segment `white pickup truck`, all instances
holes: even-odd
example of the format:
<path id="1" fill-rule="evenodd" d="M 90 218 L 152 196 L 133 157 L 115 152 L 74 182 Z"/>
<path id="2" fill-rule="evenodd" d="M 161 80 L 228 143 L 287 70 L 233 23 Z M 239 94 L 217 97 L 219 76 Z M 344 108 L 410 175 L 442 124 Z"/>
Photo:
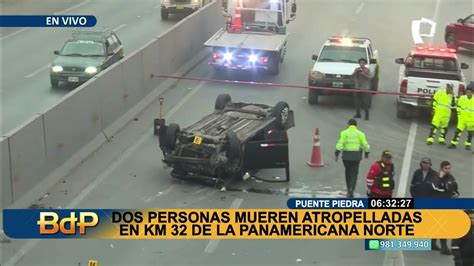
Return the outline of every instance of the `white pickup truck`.
<path id="1" fill-rule="evenodd" d="M 462 69 L 469 69 L 468 65 L 464 63 L 460 63 L 454 49 L 442 48 L 424 47 L 418 46 L 413 49 L 406 58 L 397 58 L 394 62 L 401 64 L 399 72 L 399 91 L 403 94 L 419 94 L 416 96 L 404 95 L 398 96 L 397 109 L 397 118 L 408 118 L 412 117 L 414 108 L 431 108 L 432 104 L 432 97 L 437 89 L 444 89 L 448 83 L 454 84 L 454 95 L 459 96 L 464 94 L 466 83 Z"/>

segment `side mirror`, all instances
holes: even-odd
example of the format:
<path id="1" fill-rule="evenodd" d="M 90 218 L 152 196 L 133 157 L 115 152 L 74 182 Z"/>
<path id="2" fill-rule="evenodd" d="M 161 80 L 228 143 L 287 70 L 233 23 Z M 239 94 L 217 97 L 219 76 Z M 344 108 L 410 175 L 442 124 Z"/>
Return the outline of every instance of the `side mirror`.
<path id="1" fill-rule="evenodd" d="M 465 63 L 461 63 L 461 69 L 468 69 L 469 67 L 469 65 Z"/>
<path id="2" fill-rule="evenodd" d="M 400 64 L 404 64 L 404 59 L 402 58 L 397 58 L 396 60 L 395 58 L 395 63 Z"/>
<path id="3" fill-rule="evenodd" d="M 296 13 L 297 9 L 297 7 L 296 3 L 293 3 L 291 7 L 291 11 L 292 13 Z"/>
<path id="4" fill-rule="evenodd" d="M 55 55 L 59 55 L 59 52 L 60 51 L 56 50 L 52 53 Z"/>
<path id="5" fill-rule="evenodd" d="M 456 21 L 459 23 L 463 24 L 464 20 L 461 18 L 460 18 Z"/>
<path id="6" fill-rule="evenodd" d="M 312 60 L 317 61 L 318 57 L 317 55 L 312 55 Z"/>
<path id="7" fill-rule="evenodd" d="M 377 64 L 377 59 L 373 59 L 375 58 L 369 60 L 371 61 L 368 63 L 373 64 Z"/>

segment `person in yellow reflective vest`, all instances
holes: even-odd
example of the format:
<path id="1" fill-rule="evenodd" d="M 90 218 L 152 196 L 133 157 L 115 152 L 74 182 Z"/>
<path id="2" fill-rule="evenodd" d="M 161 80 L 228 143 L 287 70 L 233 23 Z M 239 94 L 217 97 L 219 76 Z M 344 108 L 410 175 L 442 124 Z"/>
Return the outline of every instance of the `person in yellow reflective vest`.
<path id="1" fill-rule="evenodd" d="M 369 155 L 370 151 L 370 146 L 367 141 L 364 133 L 357 128 L 357 121 L 354 119 L 350 119 L 348 122 L 348 128 L 340 132 L 339 140 L 336 145 L 335 158 L 337 163 L 340 154 L 342 151 L 342 158 L 345 169 L 345 175 L 347 190 L 347 197 L 354 197 L 354 192 L 357 182 L 358 175 L 360 162 L 362 159 L 362 152 L 365 152 L 365 158 L 367 159 Z"/>
<path id="2" fill-rule="evenodd" d="M 459 98 L 457 107 L 458 121 L 457 128 L 453 139 L 450 144 L 449 148 L 451 149 L 456 148 L 457 145 L 464 129 L 467 129 L 468 134 L 464 145 L 467 150 L 471 150 L 471 143 L 474 131 L 474 99 L 473 94 L 474 86 L 474 82 L 471 82 L 466 90 L 466 94 Z"/>
<path id="3" fill-rule="evenodd" d="M 440 135 L 438 139 L 439 143 L 444 145 L 446 142 L 446 136 L 451 115 L 451 109 L 456 105 L 456 99 L 453 93 L 453 84 L 447 84 L 446 89 L 437 90 L 433 97 L 433 110 L 434 114 L 431 122 L 432 126 L 429 136 L 426 140 L 426 143 L 429 145 L 433 144 L 436 133 L 440 128 Z"/>

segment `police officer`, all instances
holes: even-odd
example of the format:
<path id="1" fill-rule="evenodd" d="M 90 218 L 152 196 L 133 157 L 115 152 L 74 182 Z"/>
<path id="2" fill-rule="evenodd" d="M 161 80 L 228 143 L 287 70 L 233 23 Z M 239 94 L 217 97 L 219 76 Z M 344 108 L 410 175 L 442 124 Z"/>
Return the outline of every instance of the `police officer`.
<path id="1" fill-rule="evenodd" d="M 451 115 L 451 108 L 455 106 L 456 102 L 456 98 L 453 94 L 453 84 L 448 83 L 445 89 L 437 90 L 433 97 L 433 110 L 434 114 L 432 120 L 432 127 L 429 136 L 426 140 L 426 143 L 429 145 L 433 144 L 435 135 L 436 135 L 438 129 L 440 129 L 440 135 L 438 139 L 439 143 L 444 145 L 446 142 L 446 136 Z"/>
<path id="2" fill-rule="evenodd" d="M 458 101 L 457 112 L 458 116 L 458 120 L 457 127 L 454 137 L 450 144 L 448 148 L 452 149 L 456 148 L 457 145 L 463 131 L 466 127 L 468 133 L 466 141 L 464 143 L 465 149 L 470 150 L 471 148 L 471 143 L 474 131 L 474 99 L 473 94 L 474 86 L 474 82 L 470 82 L 470 83 L 466 90 L 466 95 L 461 96 Z"/>
<path id="3" fill-rule="evenodd" d="M 359 168 L 360 162 L 362 159 L 362 152 L 365 151 L 365 158 L 368 158 L 370 151 L 370 146 L 367 141 L 364 133 L 357 128 L 357 121 L 354 119 L 350 119 L 348 122 L 348 128 L 340 132 L 340 136 L 338 141 L 336 145 L 335 160 L 337 161 L 340 154 L 342 151 L 342 158 L 345 169 L 345 175 L 347 190 L 347 197 L 354 197 L 354 192 L 357 182 Z"/>
<path id="4" fill-rule="evenodd" d="M 395 175 L 394 166 L 392 162 L 392 153 L 388 150 L 384 150 L 381 156 L 381 159 L 373 164 L 370 169 L 366 179 L 368 190 L 367 194 L 369 198 L 392 198 L 393 191 L 395 186 L 394 175 Z"/>
<path id="5" fill-rule="evenodd" d="M 452 252 L 454 256 L 455 266 L 474 266 L 474 210 L 466 210 L 471 219 L 471 228 L 469 232 L 462 238 L 453 240 L 451 246 Z"/>
<path id="6" fill-rule="evenodd" d="M 432 169 L 432 163 L 430 158 L 426 157 L 421 159 L 420 168 L 415 171 L 412 178 L 410 189 L 411 196 L 414 198 L 425 198 L 430 188 L 432 180 L 436 177 L 438 173 Z"/>
<path id="7" fill-rule="evenodd" d="M 455 198 L 459 197 L 458 186 L 457 182 L 452 174 L 452 167 L 449 161 L 443 161 L 440 165 L 440 169 L 437 176 L 432 180 L 431 185 L 431 189 L 428 194 L 428 198 Z M 441 245 L 441 254 L 446 255 L 450 255 L 451 253 L 448 247 L 446 239 L 440 239 Z M 438 250 L 439 248 L 436 244 L 436 240 L 432 240 L 432 250 Z"/>

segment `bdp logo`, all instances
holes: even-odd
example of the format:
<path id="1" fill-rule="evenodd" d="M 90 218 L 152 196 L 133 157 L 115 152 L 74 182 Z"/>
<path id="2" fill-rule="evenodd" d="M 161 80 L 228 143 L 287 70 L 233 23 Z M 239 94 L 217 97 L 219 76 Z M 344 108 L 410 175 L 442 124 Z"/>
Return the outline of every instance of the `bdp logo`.
<path id="1" fill-rule="evenodd" d="M 433 38 L 435 34 L 436 26 L 436 22 L 433 21 L 425 18 L 420 19 L 422 20 L 416 20 L 412 21 L 412 34 L 413 40 L 415 44 L 424 44 L 423 38 L 421 37 L 428 37 Z M 420 29 L 422 24 L 425 24 L 430 26 L 430 32 L 427 34 L 421 34 Z"/>
<path id="2" fill-rule="evenodd" d="M 88 262 L 88 266 L 98 266 L 99 265 L 97 260 L 89 260 Z"/>
<path id="3" fill-rule="evenodd" d="M 39 221 L 37 223 L 39 226 L 40 234 L 45 235 L 51 235 L 55 234 L 59 232 L 63 234 L 69 235 L 73 235 L 77 234 L 76 230 L 79 229 L 79 234 L 84 235 L 86 232 L 86 228 L 96 226 L 98 223 L 98 214 L 91 212 L 79 212 L 79 218 L 77 218 L 75 212 L 70 212 L 70 216 L 60 219 L 58 214 L 54 212 L 41 212 Z"/>

